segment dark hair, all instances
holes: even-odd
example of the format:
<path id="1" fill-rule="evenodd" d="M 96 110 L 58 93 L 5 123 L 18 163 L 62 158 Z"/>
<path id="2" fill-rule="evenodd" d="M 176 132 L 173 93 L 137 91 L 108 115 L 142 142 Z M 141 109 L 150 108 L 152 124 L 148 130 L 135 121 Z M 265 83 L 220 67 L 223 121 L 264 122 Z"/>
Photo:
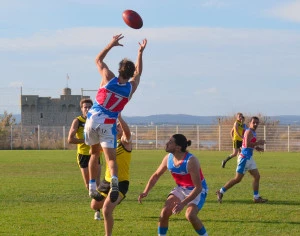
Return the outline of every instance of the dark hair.
<path id="1" fill-rule="evenodd" d="M 93 101 L 89 98 L 84 98 L 80 100 L 80 108 L 82 108 L 83 104 L 86 103 L 91 103 L 89 104 L 93 105 Z"/>
<path id="2" fill-rule="evenodd" d="M 180 146 L 181 147 L 181 151 L 184 152 L 185 152 L 187 147 L 191 145 L 191 140 L 187 140 L 185 136 L 182 134 L 174 134 L 172 137 L 174 138 L 176 145 Z"/>
<path id="3" fill-rule="evenodd" d="M 258 120 L 259 122 L 259 118 L 255 116 L 253 116 L 252 118 L 251 116 L 250 122 L 253 120 Z"/>
<path id="4" fill-rule="evenodd" d="M 126 58 L 124 58 L 119 64 L 119 68 L 118 73 L 119 71 L 119 76 L 123 77 L 124 79 L 128 80 L 132 77 L 133 77 L 135 70 L 135 64 L 133 62 Z"/>

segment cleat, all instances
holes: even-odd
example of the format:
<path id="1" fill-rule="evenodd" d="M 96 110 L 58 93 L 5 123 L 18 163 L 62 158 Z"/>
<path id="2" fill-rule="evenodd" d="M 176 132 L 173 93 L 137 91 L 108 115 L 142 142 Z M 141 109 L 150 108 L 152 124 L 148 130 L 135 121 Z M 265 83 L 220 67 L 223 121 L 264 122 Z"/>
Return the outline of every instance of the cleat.
<path id="1" fill-rule="evenodd" d="M 223 203 L 222 202 L 223 195 L 220 191 L 221 190 L 216 191 L 217 198 L 219 203 Z"/>
<path id="2" fill-rule="evenodd" d="M 94 218 L 94 220 L 101 220 L 100 211 L 95 211 Z"/>
<path id="3" fill-rule="evenodd" d="M 114 177 L 111 180 L 111 186 L 110 199 L 112 203 L 116 201 L 118 199 L 119 193 L 118 182 L 118 178 Z"/>
<path id="4" fill-rule="evenodd" d="M 264 203 L 268 201 L 268 199 L 264 199 L 261 197 L 260 197 L 256 199 L 254 197 L 253 202 L 255 203 Z"/>
<path id="5" fill-rule="evenodd" d="M 224 159 L 222 162 L 222 166 L 221 164 L 222 168 L 225 168 L 226 162 Z"/>

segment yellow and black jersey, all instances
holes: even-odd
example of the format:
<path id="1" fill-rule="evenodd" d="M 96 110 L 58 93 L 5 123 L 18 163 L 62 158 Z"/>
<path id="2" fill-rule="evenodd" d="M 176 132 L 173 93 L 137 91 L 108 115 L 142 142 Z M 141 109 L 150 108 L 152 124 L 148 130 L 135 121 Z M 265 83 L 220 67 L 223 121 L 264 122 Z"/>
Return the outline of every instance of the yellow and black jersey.
<path id="1" fill-rule="evenodd" d="M 128 182 L 130 177 L 129 174 L 129 170 L 131 158 L 131 151 L 126 150 L 122 144 L 120 139 L 118 139 L 117 142 L 117 147 L 116 151 L 117 155 L 116 156 L 116 160 L 118 167 L 118 178 L 119 182 L 127 180 Z M 109 182 L 110 182 L 111 178 L 110 172 L 107 164 L 106 163 L 105 180 Z"/>
<path id="2" fill-rule="evenodd" d="M 78 129 L 76 133 L 76 138 L 80 139 L 84 139 L 84 128 L 86 121 L 85 117 L 79 116 L 77 118 L 79 122 Z M 78 154 L 89 155 L 90 146 L 89 146 L 84 143 L 80 143 L 82 144 L 77 144 L 77 152 Z"/>

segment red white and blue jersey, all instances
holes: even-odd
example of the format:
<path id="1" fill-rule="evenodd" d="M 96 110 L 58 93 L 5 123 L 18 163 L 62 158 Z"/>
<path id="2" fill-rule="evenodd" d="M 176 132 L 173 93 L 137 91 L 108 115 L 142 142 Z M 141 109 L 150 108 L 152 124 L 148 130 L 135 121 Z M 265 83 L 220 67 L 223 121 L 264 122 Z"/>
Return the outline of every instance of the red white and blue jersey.
<path id="1" fill-rule="evenodd" d="M 194 155 L 186 151 L 186 154 L 184 158 L 178 166 L 175 166 L 173 159 L 174 159 L 174 155 L 170 153 L 168 157 L 167 166 L 167 167 L 171 174 L 177 185 L 183 187 L 183 188 L 192 189 L 194 188 L 194 185 L 192 181 L 190 173 L 188 171 L 188 163 L 189 159 Z M 207 187 L 205 179 L 203 174 L 201 168 L 199 168 L 200 178 L 202 185 L 202 189 L 207 189 Z"/>
<path id="2" fill-rule="evenodd" d="M 88 120 L 91 116 L 92 117 L 100 123 L 109 124 L 113 124 L 115 123 L 119 113 L 123 110 L 125 106 L 128 102 L 132 92 L 132 86 L 130 82 L 127 82 L 123 84 L 120 84 L 117 77 L 112 78 L 105 86 L 99 88 L 98 92 L 97 92 L 95 100 L 92 107 L 89 111 L 87 115 Z"/>
<path id="3" fill-rule="evenodd" d="M 248 158 L 252 157 L 254 148 L 248 147 L 246 147 L 246 140 L 247 139 L 243 138 L 242 148 L 241 152 L 241 156 L 244 158 Z M 253 136 L 253 137 L 250 142 L 253 143 L 255 143 L 257 139 L 256 138 L 256 132 L 251 129 L 248 129 L 252 132 Z"/>

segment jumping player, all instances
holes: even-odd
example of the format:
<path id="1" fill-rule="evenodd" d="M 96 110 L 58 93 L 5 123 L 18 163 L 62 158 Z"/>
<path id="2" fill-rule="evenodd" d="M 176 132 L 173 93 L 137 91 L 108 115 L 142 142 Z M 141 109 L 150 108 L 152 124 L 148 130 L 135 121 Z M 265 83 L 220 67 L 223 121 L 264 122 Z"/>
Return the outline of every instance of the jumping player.
<path id="1" fill-rule="evenodd" d="M 99 193 L 97 192 L 95 180 L 97 176 L 97 163 L 100 147 L 102 147 L 106 162 L 108 164 L 111 175 L 111 182 L 110 201 L 115 202 L 118 198 L 119 193 L 118 184 L 118 174 L 116 160 L 116 148 L 117 144 L 116 139 L 116 120 L 119 114 L 128 102 L 139 85 L 140 79 L 142 73 L 143 65 L 142 55 L 148 41 L 145 39 L 139 45 L 137 60 L 135 64 L 131 61 L 125 58 L 119 64 L 119 74 L 117 78 L 112 71 L 111 72 L 103 60 L 109 51 L 116 46 L 123 46 L 119 41 L 123 38 L 122 33 L 118 35 L 114 36 L 110 43 L 98 54 L 95 61 L 99 72 L 102 78 L 94 103 L 87 115 L 87 119 L 85 129 L 85 141 L 87 145 L 91 145 L 91 157 L 89 167 L 90 174 L 89 191 L 89 195 L 94 198 L 99 197 Z"/>

